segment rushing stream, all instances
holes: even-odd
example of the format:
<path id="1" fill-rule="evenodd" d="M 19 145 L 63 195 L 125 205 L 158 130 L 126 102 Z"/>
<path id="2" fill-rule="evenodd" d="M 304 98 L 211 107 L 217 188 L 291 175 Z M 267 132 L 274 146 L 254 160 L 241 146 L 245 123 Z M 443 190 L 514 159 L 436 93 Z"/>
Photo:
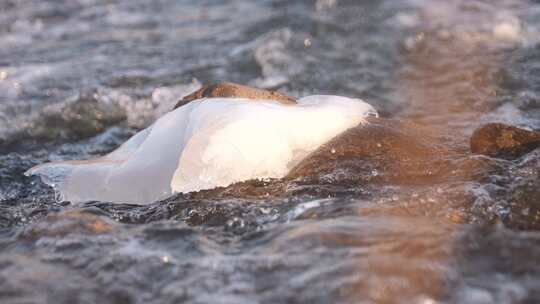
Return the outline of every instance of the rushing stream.
<path id="1" fill-rule="evenodd" d="M 1 0 L 0 13 L 0 303 L 510 303 L 540 303 L 540 148 L 512 160 L 470 154 L 469 139 L 474 129 L 489 122 L 502 122 L 531 130 L 540 130 L 540 2 L 531 0 L 268 0 L 246 1 L 204 0 Z M 53 160 L 85 159 L 109 153 L 133 134 L 173 108 L 178 99 L 209 82 L 230 81 L 279 90 L 292 96 L 331 94 L 361 98 L 373 105 L 385 118 L 415 125 L 412 138 L 446 149 L 435 159 L 423 157 L 424 149 L 396 149 L 413 156 L 385 166 L 367 160 L 361 164 L 338 158 L 313 169 L 300 167 L 284 180 L 255 180 L 217 189 L 179 195 L 143 206 L 102 202 L 78 204 L 56 202 L 54 192 L 37 178 L 22 175 L 31 166 Z"/>

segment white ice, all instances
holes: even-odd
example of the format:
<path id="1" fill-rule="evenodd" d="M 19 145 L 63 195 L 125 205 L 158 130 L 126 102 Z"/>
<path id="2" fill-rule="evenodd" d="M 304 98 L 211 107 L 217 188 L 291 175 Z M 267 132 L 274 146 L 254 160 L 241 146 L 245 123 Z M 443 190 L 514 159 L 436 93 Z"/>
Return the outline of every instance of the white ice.
<path id="1" fill-rule="evenodd" d="M 40 165 L 28 170 L 27 175 L 38 175 L 46 183 L 54 188 L 59 200 L 72 202 L 101 201 L 128 203 L 149 203 L 166 198 L 177 192 L 189 192 L 229 185 L 236 182 L 259 178 L 279 178 L 285 176 L 292 167 L 322 144 L 347 129 L 366 122 L 365 117 L 377 114 L 370 105 L 360 100 L 336 96 L 315 95 L 299 99 L 297 105 L 286 105 L 267 100 L 256 101 L 236 98 L 207 98 L 190 103 L 164 115 L 148 128 L 138 133 L 112 153 L 97 159 L 82 161 L 53 162 Z"/>

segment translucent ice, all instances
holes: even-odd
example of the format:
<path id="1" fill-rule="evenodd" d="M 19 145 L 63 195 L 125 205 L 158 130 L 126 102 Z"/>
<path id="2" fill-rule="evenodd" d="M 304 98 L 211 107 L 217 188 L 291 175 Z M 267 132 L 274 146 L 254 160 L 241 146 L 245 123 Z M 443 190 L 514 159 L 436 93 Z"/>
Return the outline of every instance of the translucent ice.
<path id="1" fill-rule="evenodd" d="M 138 133 L 113 152 L 98 159 L 47 163 L 30 169 L 26 174 L 41 176 L 42 180 L 55 189 L 59 200 L 77 202 L 97 200 L 102 201 L 133 203 L 148 203 L 168 197 L 174 193 L 195 191 L 228 185 L 232 183 L 255 178 L 280 178 L 287 174 L 288 170 L 320 145 L 349 128 L 365 122 L 365 117 L 377 114 L 370 105 L 360 100 L 336 96 L 315 95 L 299 99 L 297 105 L 285 105 L 272 101 L 229 98 L 209 98 L 192 102 L 166 114 L 148 128 Z"/>

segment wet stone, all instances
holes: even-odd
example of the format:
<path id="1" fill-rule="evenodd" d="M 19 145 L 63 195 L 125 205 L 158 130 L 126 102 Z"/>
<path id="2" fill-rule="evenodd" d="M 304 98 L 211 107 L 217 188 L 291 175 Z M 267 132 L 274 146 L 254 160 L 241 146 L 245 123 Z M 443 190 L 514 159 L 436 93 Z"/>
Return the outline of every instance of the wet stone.
<path id="1" fill-rule="evenodd" d="M 74 139 L 87 138 L 104 132 L 107 128 L 116 124 L 126 119 L 126 114 L 119 106 L 111 103 L 106 103 L 99 100 L 100 97 L 98 92 L 94 90 L 87 90 L 79 93 L 75 100 L 66 102 L 65 104 L 55 105 L 44 109 L 41 114 L 42 119 L 34 121 L 23 136 L 28 136 L 40 140 L 52 140 L 60 138 Z"/>
<path id="2" fill-rule="evenodd" d="M 290 179 L 305 178 L 317 180 L 321 182 L 327 179 L 343 182 L 343 178 L 353 178 L 355 183 L 380 182 L 387 182 L 411 184 L 429 182 L 433 182 L 435 178 L 445 176 L 449 171 L 449 163 L 444 160 L 451 152 L 439 144 L 418 126 L 404 121 L 380 119 L 372 119 L 368 125 L 359 125 L 344 132 L 323 145 L 307 157 L 291 170 L 287 177 Z"/>
<path id="3" fill-rule="evenodd" d="M 531 229 L 538 230 L 540 229 L 540 181 L 537 179 L 526 179 L 513 186 L 511 197 L 511 201 L 509 215 L 505 220 L 505 224 L 513 228 L 529 230 Z"/>
<path id="4" fill-rule="evenodd" d="M 193 226 L 205 225 L 212 226 L 224 226 L 227 222 L 227 210 L 219 207 L 213 206 L 209 208 L 199 208 L 189 209 L 184 211 L 185 215 L 184 219 L 187 224 Z"/>
<path id="5" fill-rule="evenodd" d="M 264 90 L 228 82 L 221 82 L 223 83 L 205 85 L 200 89 L 191 94 L 184 97 L 175 105 L 175 109 L 188 103 L 195 100 L 212 97 L 240 98 L 267 100 L 273 100 L 278 101 L 283 104 L 296 104 L 296 100 L 293 98 L 272 90 Z"/>
<path id="6" fill-rule="evenodd" d="M 508 158 L 510 159 L 519 157 L 539 147 L 540 147 L 540 132 L 526 130 L 517 127 L 499 123 L 490 123 L 475 130 L 470 140 L 470 146 L 472 153 L 481 154 L 494 157 Z"/>
<path id="7" fill-rule="evenodd" d="M 36 239 L 44 236 L 57 237 L 62 237 L 71 234 L 104 234 L 112 232 L 117 225 L 116 223 L 100 213 L 103 213 L 99 210 L 95 209 L 87 210 L 69 210 L 47 215 L 44 219 L 27 227 L 22 234 L 25 238 Z"/>

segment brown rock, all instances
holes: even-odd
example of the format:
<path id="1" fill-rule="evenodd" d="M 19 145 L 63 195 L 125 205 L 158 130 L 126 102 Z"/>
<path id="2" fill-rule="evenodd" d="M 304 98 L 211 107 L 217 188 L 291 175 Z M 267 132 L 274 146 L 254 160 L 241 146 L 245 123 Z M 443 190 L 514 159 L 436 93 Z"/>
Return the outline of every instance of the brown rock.
<path id="1" fill-rule="evenodd" d="M 435 138 L 429 138 L 428 131 L 424 132 L 412 124 L 397 120 L 371 119 L 370 124 L 357 126 L 342 133 L 323 145 L 303 160 L 289 172 L 288 177 L 294 179 L 298 178 L 323 179 L 330 175 L 334 179 L 341 175 L 357 178 L 353 182 L 362 184 L 368 182 L 422 183 L 431 182 L 450 171 L 446 162 L 440 160 L 451 152 L 436 143 Z"/>
<path id="2" fill-rule="evenodd" d="M 63 237 L 69 234 L 105 234 L 110 232 L 117 228 L 117 224 L 113 221 L 102 215 L 91 213 L 94 211 L 92 210 L 77 209 L 79 210 L 69 210 L 50 214 L 42 220 L 26 228 L 23 233 L 26 238 L 35 239 L 46 236 L 53 237 Z"/>
<path id="3" fill-rule="evenodd" d="M 473 132 L 470 141 L 470 147 L 472 152 L 489 156 L 507 158 L 515 158 L 527 153 L 539 147 L 540 147 L 540 132 L 531 131 L 508 125 L 499 123 L 490 123 L 479 128 Z"/>
<path id="4" fill-rule="evenodd" d="M 362 193 L 363 189 L 380 185 L 434 185 L 438 183 L 447 183 L 469 181 L 476 181 L 500 169 L 496 163 L 491 163 L 488 159 L 472 157 L 466 154 L 467 146 L 449 147 L 449 134 L 430 125 L 426 126 L 409 121 L 390 119 L 369 118 L 370 123 L 356 126 L 338 135 L 308 155 L 289 171 L 288 175 L 282 179 L 244 181 L 226 187 L 190 193 L 185 196 L 191 200 L 222 199 L 227 198 L 264 199 L 268 197 L 276 197 L 300 195 L 330 196 L 336 193 Z M 459 220 L 457 215 L 451 217 L 454 222 Z"/>
<path id="5" fill-rule="evenodd" d="M 204 86 L 200 89 L 191 94 L 186 96 L 179 101 L 177 103 L 174 108 L 175 109 L 188 103 L 195 100 L 207 97 L 231 97 L 253 99 L 275 100 L 283 104 L 296 104 L 296 100 L 293 98 L 280 93 L 276 91 L 259 89 L 233 83 L 227 82 L 223 82 L 218 84 L 212 84 Z"/>

